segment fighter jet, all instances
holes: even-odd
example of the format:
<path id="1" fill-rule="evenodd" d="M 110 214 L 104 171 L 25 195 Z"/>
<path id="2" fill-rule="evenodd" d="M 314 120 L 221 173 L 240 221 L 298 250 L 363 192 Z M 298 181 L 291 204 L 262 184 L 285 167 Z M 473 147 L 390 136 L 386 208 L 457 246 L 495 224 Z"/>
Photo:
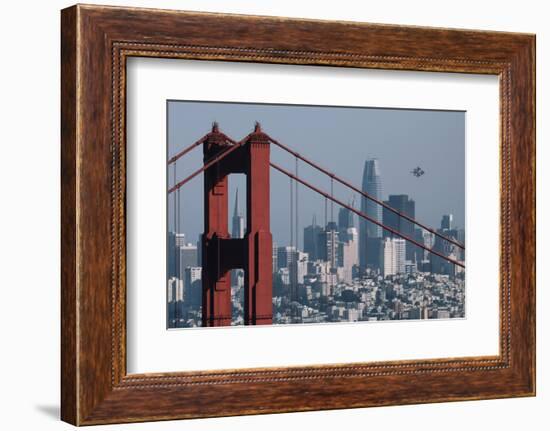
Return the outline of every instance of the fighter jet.
<path id="1" fill-rule="evenodd" d="M 412 174 L 416 177 L 418 178 L 422 176 L 426 172 L 420 167 L 418 166 L 412 170 L 411 173 Z"/>

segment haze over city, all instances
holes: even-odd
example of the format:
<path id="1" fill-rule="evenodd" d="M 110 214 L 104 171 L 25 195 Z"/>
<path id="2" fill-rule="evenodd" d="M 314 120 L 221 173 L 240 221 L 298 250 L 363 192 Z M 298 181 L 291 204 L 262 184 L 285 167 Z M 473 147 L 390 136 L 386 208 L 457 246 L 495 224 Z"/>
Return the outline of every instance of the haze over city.
<path id="1" fill-rule="evenodd" d="M 213 121 L 217 121 L 222 132 L 236 139 L 240 139 L 252 131 L 255 121 L 259 121 L 265 132 L 357 186 L 361 185 L 365 159 L 375 158 L 379 160 L 382 179 L 382 198 L 386 200 L 389 194 L 406 194 L 416 201 L 416 218 L 430 226 L 438 227 L 442 214 L 452 213 L 457 225 L 464 226 L 465 212 L 465 113 L 460 111 L 440 111 L 281 105 L 168 101 L 168 154 L 173 155 L 208 132 Z M 277 172 L 271 172 L 271 229 L 275 241 L 282 244 L 289 242 L 289 179 Z M 180 197 L 182 206 L 186 208 L 185 214 L 181 213 L 182 223 L 190 241 L 196 241 L 203 230 L 202 177 L 198 176 L 182 189 Z M 299 185 L 298 232 L 311 223 L 314 213 L 321 224 L 324 220 L 324 198 Z M 182 178 L 202 165 L 202 152 L 198 150 L 186 155 L 178 167 L 178 176 Z M 330 181 L 300 162 L 299 175 L 330 192 Z M 292 171 L 296 168 L 294 159 L 272 145 L 271 154 L 272 160 Z M 230 197 L 234 198 L 236 188 L 241 189 L 241 196 L 245 196 L 244 175 L 233 175 L 229 177 Z M 353 197 L 353 193 L 335 183 L 334 194 L 346 202 Z M 410 173 L 417 166 L 422 167 L 426 174 L 418 179 Z M 169 200 L 169 212 L 172 204 Z"/>
<path id="2" fill-rule="evenodd" d="M 269 197 L 262 192 L 262 202 L 271 209 L 268 229 L 273 235 L 262 247 L 263 259 L 271 259 L 271 265 L 263 267 L 261 300 L 263 320 L 274 324 L 460 318 L 465 316 L 464 253 L 465 234 L 464 221 L 465 181 L 464 150 L 465 116 L 464 112 L 219 103 L 177 102 L 168 102 L 168 139 L 167 160 L 211 130 L 213 149 L 228 136 L 237 141 L 254 130 L 270 151 L 269 161 L 284 168 L 263 168 L 270 176 Z M 196 178 L 168 195 L 167 324 L 169 328 L 227 325 L 256 324 L 243 302 L 248 290 L 247 273 L 242 269 L 232 269 L 230 279 L 215 281 L 218 273 L 212 265 L 227 257 L 202 253 L 200 249 L 217 246 L 200 240 L 204 227 L 204 180 Z M 229 238 L 244 240 L 247 236 L 246 179 L 243 174 L 229 175 L 228 187 L 216 184 L 208 220 L 219 226 L 220 202 L 218 196 L 226 196 Z M 204 163 L 202 151 L 194 151 L 168 166 L 167 187 L 172 187 Z M 221 305 L 214 317 L 210 308 L 204 308 L 204 292 L 215 288 Z M 292 178 L 293 174 L 327 193 L 324 197 Z M 324 174 L 301 160 L 302 156 L 332 172 L 334 176 Z M 298 152 L 300 156 L 282 150 L 277 141 Z M 336 178 L 341 178 L 356 186 L 357 191 L 343 185 Z M 380 224 L 365 221 L 362 214 Z M 246 152 L 236 156 L 249 160 Z M 363 193 L 385 204 L 375 203 Z M 270 272 L 273 282 L 265 284 Z M 263 215 L 256 223 L 267 220 Z"/>

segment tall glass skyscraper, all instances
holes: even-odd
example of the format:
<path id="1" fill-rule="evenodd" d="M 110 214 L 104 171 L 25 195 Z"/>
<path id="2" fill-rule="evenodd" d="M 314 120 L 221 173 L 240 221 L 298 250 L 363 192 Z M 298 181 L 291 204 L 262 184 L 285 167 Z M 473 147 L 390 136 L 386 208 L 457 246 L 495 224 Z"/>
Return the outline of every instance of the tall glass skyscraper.
<path id="1" fill-rule="evenodd" d="M 360 265 L 363 269 L 369 267 L 376 269 L 380 269 L 380 250 L 382 235 L 382 228 L 375 224 L 367 221 L 361 217 L 360 226 L 360 236 L 359 240 L 360 260 Z M 382 189 L 380 165 L 378 159 L 373 159 L 367 159 L 364 166 L 362 184 L 362 190 L 371 196 L 382 201 Z M 361 204 L 361 211 L 376 221 L 382 222 L 382 207 L 369 199 L 362 197 Z"/>

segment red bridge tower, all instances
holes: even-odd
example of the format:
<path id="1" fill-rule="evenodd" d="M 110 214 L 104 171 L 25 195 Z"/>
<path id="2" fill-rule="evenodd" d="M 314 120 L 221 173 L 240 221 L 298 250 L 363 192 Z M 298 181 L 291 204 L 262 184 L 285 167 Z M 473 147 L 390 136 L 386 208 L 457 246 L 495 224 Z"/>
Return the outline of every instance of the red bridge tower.
<path id="1" fill-rule="evenodd" d="M 231 301 L 230 270 L 242 267 L 245 273 L 245 296 L 244 303 L 245 325 L 272 324 L 272 238 L 270 230 L 270 141 L 267 135 L 262 132 L 260 124 L 256 123 L 254 131 L 241 146 L 204 171 L 204 233 L 202 239 L 202 281 L 203 287 L 202 314 L 203 326 L 227 326 L 231 324 Z M 228 174 L 245 173 L 247 180 L 247 225 L 244 239 L 230 238 L 228 226 Z M 229 143 L 226 136 L 219 131 L 218 126 L 215 122 L 212 131 L 203 143 L 204 163 L 226 151 L 235 144 Z"/>

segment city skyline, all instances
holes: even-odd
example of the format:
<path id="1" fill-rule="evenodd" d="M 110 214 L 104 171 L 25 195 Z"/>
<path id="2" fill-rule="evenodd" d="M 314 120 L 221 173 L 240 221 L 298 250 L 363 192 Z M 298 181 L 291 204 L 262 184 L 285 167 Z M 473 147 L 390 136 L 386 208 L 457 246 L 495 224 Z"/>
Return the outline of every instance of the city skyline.
<path id="1" fill-rule="evenodd" d="M 337 159 L 326 159 L 335 148 L 316 147 L 313 155 L 307 152 L 307 145 L 279 141 L 257 121 L 242 150 L 227 128 L 211 117 L 211 130 L 199 144 L 205 150 L 195 162 L 205 163 L 204 180 L 187 184 L 183 189 L 176 183 L 195 169 L 190 158 L 173 162 L 178 146 L 170 147 L 171 135 L 168 140 L 168 198 L 167 327 L 307 323 L 378 320 L 429 319 L 465 317 L 464 257 L 465 229 L 459 225 L 464 219 L 464 182 L 464 166 L 460 158 L 450 160 L 452 151 L 445 146 L 445 162 L 452 161 L 444 178 L 426 179 L 441 163 L 434 148 L 422 166 L 411 164 L 406 172 L 396 173 L 395 167 L 421 149 L 421 145 L 412 146 L 414 127 L 423 122 L 412 109 L 397 128 L 408 131 L 407 145 L 393 146 L 390 158 L 354 154 L 363 145 L 353 134 L 353 126 L 341 131 L 341 142 Z M 329 111 L 342 113 L 345 108 L 274 105 L 245 105 L 246 109 L 267 109 L 273 113 L 293 111 L 295 125 L 305 129 L 313 110 L 318 120 Z M 464 118 L 454 112 L 444 112 L 454 117 L 458 133 L 451 127 L 446 129 L 455 145 L 454 152 L 464 157 Z M 365 118 L 377 117 L 378 122 L 395 114 L 393 110 L 347 108 L 346 121 L 349 127 L 350 114 L 360 111 Z M 206 164 L 231 148 L 237 149 L 236 156 L 207 168 Z M 423 111 L 420 116 L 435 115 L 425 124 L 436 130 L 444 121 L 434 121 L 441 111 Z M 317 163 L 334 172 L 328 174 L 313 170 Z M 244 107 L 238 104 L 205 104 L 220 107 Z M 311 142 L 320 139 L 313 130 L 307 137 Z M 418 214 L 430 214 L 431 228 L 424 228 L 430 224 Z M 394 175 L 407 175 L 405 182 L 395 181 Z M 453 177 L 453 165 L 456 177 L 451 186 L 444 180 Z M 357 185 L 357 190 L 345 186 L 345 180 Z M 425 129 L 418 129 L 423 139 L 429 139 Z M 453 203 L 441 207 L 439 198 Z M 360 177 L 360 183 L 354 182 L 350 177 Z M 447 207 L 457 208 L 459 212 L 447 211 Z M 311 164 L 302 157 L 315 159 Z"/>
<path id="2" fill-rule="evenodd" d="M 406 195 L 389 195 L 382 212 L 371 213 L 374 219 L 382 222 L 389 229 L 369 230 L 367 225 L 356 222 L 357 216 L 352 211 L 355 199 L 348 201 L 349 208 L 340 207 L 335 221 L 329 220 L 324 226 L 318 225 L 314 214 L 311 223 L 303 229 L 303 251 L 296 243 L 272 245 L 273 311 L 273 324 L 347 322 L 383 320 L 434 319 L 462 318 L 465 314 L 465 296 L 464 271 L 446 260 L 401 238 L 401 234 L 459 262 L 464 260 L 464 251 L 442 238 L 449 238 L 465 243 L 465 230 L 455 227 L 452 214 L 443 214 L 436 235 L 399 216 L 392 209 L 414 219 L 416 202 Z M 185 328 L 202 326 L 202 292 L 201 241 L 194 244 L 186 241 L 184 232 L 168 232 L 169 252 L 167 290 L 167 328 Z M 244 325 L 244 311 L 245 273 L 243 269 L 233 269 L 230 275 L 232 325 Z M 246 234 L 246 222 L 242 212 L 237 188 L 231 213 L 231 238 L 244 238 Z M 382 182 L 381 174 L 371 175 L 372 160 L 366 160 L 363 190 L 373 193 L 371 181 L 375 181 L 375 189 L 380 189 Z M 367 253 L 374 253 L 375 257 L 360 262 L 359 245 L 361 235 L 369 245 Z M 362 201 L 363 210 L 368 212 L 368 207 Z"/>
<path id="3" fill-rule="evenodd" d="M 314 217 L 311 225 L 304 227 L 304 240 L 307 232 L 312 231 L 313 246 L 304 241 L 304 252 L 295 246 L 273 244 L 273 292 L 274 324 L 304 323 L 349 322 L 380 320 L 436 319 L 461 318 L 465 316 L 465 295 L 464 272 L 438 257 L 420 249 L 429 258 L 419 262 L 406 259 L 406 241 L 387 232 L 379 243 L 380 268 L 369 268 L 366 275 L 361 275 L 358 251 L 358 233 L 354 214 L 342 207 L 338 215 L 338 222 L 330 222 L 324 227 L 318 226 Z M 186 242 L 184 233 L 169 232 L 169 242 L 178 249 L 179 257 L 176 262 L 185 262 L 188 266 L 185 270 L 183 280 L 173 277 L 169 277 L 167 297 L 169 322 L 167 326 L 171 328 L 200 326 L 201 290 L 200 245 Z M 231 271 L 233 325 L 243 325 L 243 309 L 244 273 L 241 269 Z M 454 239 L 464 239 L 464 230 L 453 227 L 453 214 L 442 214 L 438 232 Z M 232 238 L 239 238 L 243 233 L 243 219 L 239 209 L 238 193 L 236 193 L 232 214 Z M 309 306 L 322 304 L 314 300 L 313 289 L 316 285 L 318 298 L 338 298 L 330 308 L 322 313 Z M 184 325 L 176 323 L 179 307 L 182 315 L 193 316 Z M 431 233 L 431 245 L 438 251 L 443 252 L 444 248 Z M 403 300 L 403 293 L 412 280 L 414 288 L 406 296 L 412 299 L 408 302 Z M 390 195 L 390 199 L 395 196 L 413 204 L 406 195 Z M 177 264 L 172 273 L 177 274 L 184 263 Z M 367 313 L 369 300 L 374 306 Z M 455 250 L 451 247 L 446 254 L 451 255 Z M 357 291 L 364 293 L 360 296 L 353 294 Z M 455 257 L 463 261 L 464 255 Z M 317 251 L 306 250 L 309 246 Z"/>

